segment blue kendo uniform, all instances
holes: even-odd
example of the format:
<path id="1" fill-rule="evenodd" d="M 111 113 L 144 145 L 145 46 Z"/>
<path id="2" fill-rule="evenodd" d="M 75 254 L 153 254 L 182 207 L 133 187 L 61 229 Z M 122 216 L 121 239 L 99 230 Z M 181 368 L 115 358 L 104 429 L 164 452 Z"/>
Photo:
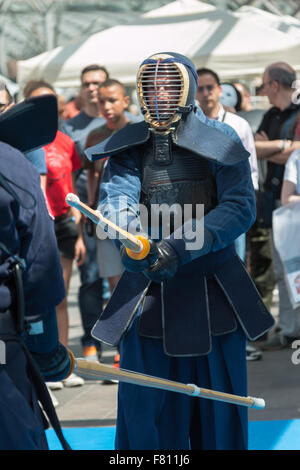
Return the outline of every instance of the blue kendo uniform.
<path id="1" fill-rule="evenodd" d="M 40 408 L 39 401 L 58 435 L 64 448 L 70 448 L 62 435 L 57 417 L 44 381 L 49 380 L 61 380 L 69 374 L 71 365 L 69 353 L 65 347 L 59 343 L 55 308 L 64 298 L 65 290 L 53 224 L 48 212 L 40 185 L 40 175 L 20 151 L 0 141 L 0 332 L 1 347 L 0 380 L 0 450 L 39 450 L 48 449 L 44 428 L 48 426 L 46 419 Z M 37 142 L 34 137 L 29 141 L 27 133 L 27 149 L 34 148 Z M 16 127 L 14 132 L 19 134 L 16 141 L 24 142 L 20 135 L 23 131 Z M 52 138 L 43 139 L 45 144 Z M 12 119 L 11 126 L 16 122 Z M 12 115 L 7 115 L 8 121 Z"/>
<path id="2" fill-rule="evenodd" d="M 91 160 L 110 156 L 101 184 L 99 210 L 107 217 L 133 232 L 141 226 L 140 203 L 149 210 L 156 204 L 192 203 L 204 204 L 204 217 L 198 220 L 194 214 L 168 235 L 158 237 L 159 257 L 155 263 L 133 262 L 121 250 L 126 270 L 119 282 L 107 306 L 93 330 L 93 335 L 102 341 L 115 346 L 120 341 L 120 367 L 138 372 L 243 396 L 247 396 L 247 381 L 245 343 L 246 337 L 253 340 L 269 330 L 274 322 L 261 299 L 243 264 L 235 253 L 234 240 L 242 233 L 246 232 L 255 220 L 255 201 L 247 153 L 233 129 L 226 125 L 206 118 L 203 113 L 195 114 L 194 101 L 197 79 L 193 64 L 186 58 L 174 53 L 161 53 L 153 56 L 141 65 L 142 74 L 149 64 L 155 63 L 155 77 L 159 76 L 160 64 L 166 59 L 172 63 L 183 64 L 189 74 L 189 89 L 187 101 L 176 108 L 181 117 L 170 132 L 156 132 L 149 116 L 149 110 L 145 109 L 145 122 L 128 126 L 98 145 L 87 150 L 86 155 Z M 247 409 L 243 407 L 120 383 L 119 386 L 116 449 L 247 449 Z M 194 238 L 201 227 L 204 233 L 203 243 L 188 249 L 188 242 Z M 150 103 L 142 99 L 142 105 L 151 110 Z M 165 271 L 162 260 L 168 260 Z M 150 220 L 149 237 L 153 227 Z"/>

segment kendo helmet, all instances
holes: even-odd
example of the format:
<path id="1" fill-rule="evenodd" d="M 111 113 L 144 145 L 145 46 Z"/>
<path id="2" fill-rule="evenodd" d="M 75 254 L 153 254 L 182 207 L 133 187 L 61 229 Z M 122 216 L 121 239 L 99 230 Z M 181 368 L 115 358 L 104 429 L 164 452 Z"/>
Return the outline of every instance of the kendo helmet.
<path id="1" fill-rule="evenodd" d="M 137 77 L 137 93 L 141 108 L 145 121 L 149 123 L 151 127 L 158 131 L 164 131 L 173 127 L 175 123 L 181 119 L 183 115 L 192 111 L 194 107 L 198 79 L 196 70 L 192 61 L 186 57 L 180 54 L 171 52 L 165 52 L 152 55 L 141 63 Z"/>

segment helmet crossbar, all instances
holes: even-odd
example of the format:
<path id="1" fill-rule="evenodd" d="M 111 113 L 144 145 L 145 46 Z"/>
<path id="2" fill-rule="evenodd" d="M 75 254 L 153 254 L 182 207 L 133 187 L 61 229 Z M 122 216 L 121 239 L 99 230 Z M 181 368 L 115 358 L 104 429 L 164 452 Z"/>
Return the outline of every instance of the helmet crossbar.
<path id="1" fill-rule="evenodd" d="M 160 56 L 158 60 L 154 60 L 149 63 L 143 63 L 138 74 L 137 85 L 138 93 L 141 106 L 145 114 L 145 119 L 153 128 L 164 130 L 169 128 L 181 117 L 177 112 L 180 107 L 185 105 L 186 95 L 185 90 L 186 88 L 185 83 L 187 79 L 187 74 L 182 64 L 174 62 L 164 62 L 164 57 Z"/>

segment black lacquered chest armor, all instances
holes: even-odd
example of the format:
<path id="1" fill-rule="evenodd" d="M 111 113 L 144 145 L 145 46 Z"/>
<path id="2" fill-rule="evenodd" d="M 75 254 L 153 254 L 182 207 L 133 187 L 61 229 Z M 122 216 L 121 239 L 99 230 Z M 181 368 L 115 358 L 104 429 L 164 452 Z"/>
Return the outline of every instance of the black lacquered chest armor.
<path id="1" fill-rule="evenodd" d="M 215 180 L 210 170 L 209 161 L 185 149 L 179 147 L 170 142 L 165 142 L 165 158 L 161 157 L 163 152 L 158 153 L 154 143 L 152 149 L 149 145 L 142 148 L 143 173 L 141 199 L 140 201 L 148 210 L 150 214 L 151 206 L 156 205 L 166 204 L 170 206 L 177 204 L 183 209 L 185 204 L 193 205 L 192 213 L 194 217 L 196 213 L 195 209 L 197 204 L 204 204 L 204 215 L 217 205 L 217 194 Z"/>

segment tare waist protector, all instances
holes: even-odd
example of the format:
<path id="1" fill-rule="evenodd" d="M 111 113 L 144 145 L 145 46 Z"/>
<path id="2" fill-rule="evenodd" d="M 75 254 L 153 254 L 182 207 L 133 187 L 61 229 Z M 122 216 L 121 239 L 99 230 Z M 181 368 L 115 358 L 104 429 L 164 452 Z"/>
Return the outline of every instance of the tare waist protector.
<path id="1" fill-rule="evenodd" d="M 139 315 L 139 334 L 144 337 L 162 338 L 166 355 L 173 356 L 195 356 L 208 354 L 211 349 L 211 336 L 228 334 L 237 328 L 239 323 L 249 340 L 254 340 L 267 332 L 274 324 L 273 318 L 265 306 L 253 282 L 249 276 L 243 264 L 234 252 L 235 247 L 231 246 L 217 252 L 209 254 L 181 267 L 175 277 L 160 284 L 149 281 L 143 274 L 126 272 L 122 276 L 106 308 L 93 328 L 92 334 L 95 338 L 116 347 L 129 327 L 135 315 Z"/>

